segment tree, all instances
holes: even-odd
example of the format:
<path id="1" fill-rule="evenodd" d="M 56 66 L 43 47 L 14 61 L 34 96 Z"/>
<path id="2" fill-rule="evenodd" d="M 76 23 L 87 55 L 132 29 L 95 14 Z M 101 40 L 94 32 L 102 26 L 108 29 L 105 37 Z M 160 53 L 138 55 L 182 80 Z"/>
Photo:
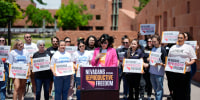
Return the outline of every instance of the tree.
<path id="1" fill-rule="evenodd" d="M 22 15 L 22 13 L 19 9 L 16 3 L 14 2 L 8 2 L 1 0 L 0 3 L 0 27 L 6 27 L 8 23 L 9 19 L 10 20 L 8 16 L 12 16 L 12 20 L 11 18 L 12 23 L 18 18 L 23 18 Z"/>
<path id="2" fill-rule="evenodd" d="M 36 6 L 30 5 L 26 8 L 26 12 L 25 12 L 27 17 L 29 18 L 26 20 L 26 24 L 27 23 L 31 21 L 31 22 L 34 27 L 38 26 L 36 27 L 42 27 L 43 23 L 43 19 L 45 19 L 46 25 L 51 24 L 53 24 L 54 20 L 52 17 L 51 13 L 47 10 L 39 10 L 41 9 L 34 7 Z"/>
<path id="3" fill-rule="evenodd" d="M 87 11 L 87 7 L 83 5 L 83 2 L 74 3 L 74 1 L 73 0 L 69 0 L 68 5 L 66 5 L 62 4 L 60 9 L 56 12 L 56 16 L 58 17 L 58 27 L 62 27 L 64 29 L 62 30 L 70 29 L 75 30 L 77 27 L 82 26 L 88 25 L 88 20 L 92 19 L 92 15 L 90 14 L 84 14 L 84 11 Z"/>
<path id="4" fill-rule="evenodd" d="M 139 13 L 146 5 L 150 0 L 139 0 L 140 4 L 139 7 L 133 7 L 136 11 L 136 13 Z"/>

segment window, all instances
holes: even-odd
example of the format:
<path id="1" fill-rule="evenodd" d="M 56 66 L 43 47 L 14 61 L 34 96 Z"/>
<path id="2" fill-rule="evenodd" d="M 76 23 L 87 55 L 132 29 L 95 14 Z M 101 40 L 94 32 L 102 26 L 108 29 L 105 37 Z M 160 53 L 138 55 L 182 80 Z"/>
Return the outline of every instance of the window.
<path id="1" fill-rule="evenodd" d="M 91 4 L 90 7 L 91 9 L 95 9 L 95 5 L 93 4 Z"/>
<path id="2" fill-rule="evenodd" d="M 187 5 L 187 12 L 189 15 L 190 11 L 190 2 L 188 0 Z"/>
<path id="3" fill-rule="evenodd" d="M 96 26 L 96 30 L 104 30 L 104 27 L 102 26 Z"/>
<path id="4" fill-rule="evenodd" d="M 122 0 L 119 0 L 119 8 L 122 8 Z"/>
<path id="5" fill-rule="evenodd" d="M 96 15 L 96 20 L 100 20 L 101 18 L 101 16 L 100 15 Z"/>
<path id="6" fill-rule="evenodd" d="M 80 25 L 79 30 L 92 31 L 93 29 L 93 27 L 91 26 L 81 26 Z"/>
<path id="7" fill-rule="evenodd" d="M 173 21 L 173 27 L 176 27 L 176 20 L 174 16 Z"/>

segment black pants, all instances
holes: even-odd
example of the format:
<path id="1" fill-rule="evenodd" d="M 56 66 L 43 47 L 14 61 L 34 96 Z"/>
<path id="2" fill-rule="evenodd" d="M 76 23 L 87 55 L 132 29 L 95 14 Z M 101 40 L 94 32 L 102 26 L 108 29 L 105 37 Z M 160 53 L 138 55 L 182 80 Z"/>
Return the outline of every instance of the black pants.
<path id="1" fill-rule="evenodd" d="M 173 97 L 173 100 L 190 100 L 190 72 L 186 72 L 185 74 L 178 73 L 174 73 L 172 72 L 171 74 L 172 78 L 171 76 L 172 80 L 171 79 L 173 87 L 172 89 L 173 93 L 172 99 Z"/>
<path id="2" fill-rule="evenodd" d="M 144 75 L 143 73 L 143 77 L 146 83 L 145 90 L 146 91 L 148 96 L 151 96 L 152 92 L 152 87 L 150 79 L 150 74 L 148 69 L 147 72 L 146 70 Z"/>
<path id="3" fill-rule="evenodd" d="M 172 78 L 173 74 L 172 76 L 173 72 L 166 71 L 166 75 L 168 82 L 168 88 L 170 92 L 170 96 L 171 95 L 173 95 L 171 93 L 173 93 L 173 85 L 172 80 L 173 76 Z"/>
<path id="4" fill-rule="evenodd" d="M 128 84 L 129 86 L 129 98 L 132 99 L 133 99 L 133 87 L 135 90 L 135 100 L 138 100 L 139 98 L 139 88 L 140 84 L 141 74 L 137 73 L 130 73 L 126 75 Z"/>

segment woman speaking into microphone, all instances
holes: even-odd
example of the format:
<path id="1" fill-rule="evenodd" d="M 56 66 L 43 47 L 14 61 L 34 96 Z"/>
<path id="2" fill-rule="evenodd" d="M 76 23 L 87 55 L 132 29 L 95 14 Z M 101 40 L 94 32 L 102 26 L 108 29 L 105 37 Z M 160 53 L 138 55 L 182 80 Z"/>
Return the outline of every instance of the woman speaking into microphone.
<path id="1" fill-rule="evenodd" d="M 99 40 L 101 44 L 100 43 L 100 47 L 96 48 L 94 51 L 93 57 L 91 62 L 92 66 L 103 67 L 117 67 L 118 65 L 118 60 L 116 51 L 113 47 L 112 49 L 112 43 L 114 43 L 114 39 L 113 37 L 108 35 L 109 34 L 103 34 L 100 38 Z"/>

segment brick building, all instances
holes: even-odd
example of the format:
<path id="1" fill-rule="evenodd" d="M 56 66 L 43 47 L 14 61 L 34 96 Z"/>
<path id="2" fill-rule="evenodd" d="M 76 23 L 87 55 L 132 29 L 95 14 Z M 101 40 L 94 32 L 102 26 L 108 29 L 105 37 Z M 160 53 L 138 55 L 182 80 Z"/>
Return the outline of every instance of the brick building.
<path id="1" fill-rule="evenodd" d="M 186 32 L 190 32 L 190 33 L 194 40 L 197 40 L 199 45 L 200 45 L 200 8 L 199 3 L 200 5 L 200 0 L 151 0 L 146 6 L 137 16 L 133 21 L 132 19 L 133 22 L 132 27 L 133 25 L 133 30 L 139 30 L 139 24 L 156 24 L 156 30 L 159 34 L 163 31 L 175 31 Z M 198 62 L 197 72 L 195 76 L 192 78 L 196 81 L 200 82 L 200 77 L 199 79 L 200 73 L 200 48 L 198 51 L 198 57 L 197 64 Z"/>

